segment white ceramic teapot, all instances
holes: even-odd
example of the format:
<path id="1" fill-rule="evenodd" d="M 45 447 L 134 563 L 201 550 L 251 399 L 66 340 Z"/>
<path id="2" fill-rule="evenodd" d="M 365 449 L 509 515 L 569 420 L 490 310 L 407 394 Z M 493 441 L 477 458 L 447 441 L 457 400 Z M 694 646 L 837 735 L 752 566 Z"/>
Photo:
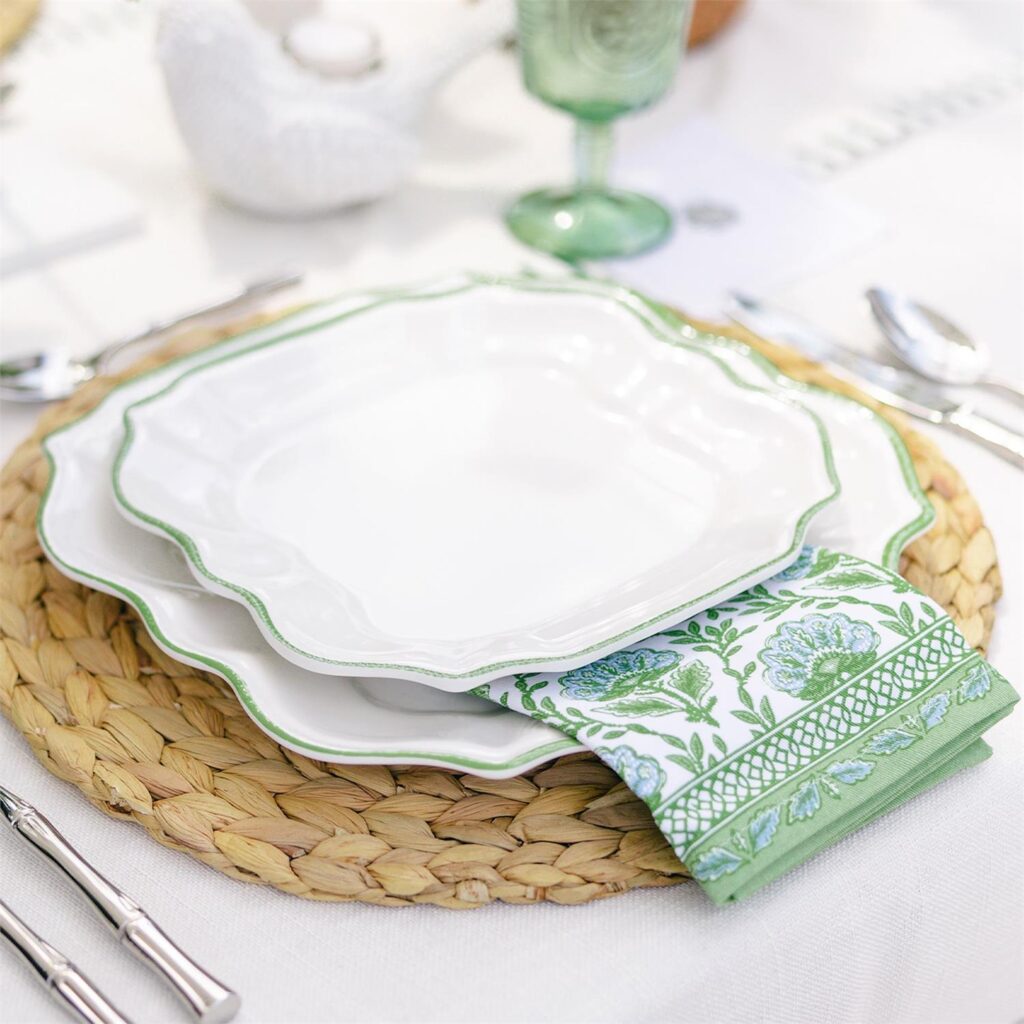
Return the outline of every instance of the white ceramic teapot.
<path id="1" fill-rule="evenodd" d="M 183 137 L 211 188 L 235 204 L 271 216 L 308 216 L 379 198 L 395 190 L 412 171 L 418 152 L 418 122 L 434 88 L 467 59 L 511 30 L 512 16 L 508 0 L 482 0 L 459 9 L 454 29 L 439 39 L 435 31 L 415 49 L 415 56 L 388 57 L 388 39 L 383 40 L 384 58 L 379 66 L 355 79 L 329 79 L 300 65 L 272 32 L 259 24 L 238 0 L 169 0 L 162 12 L 157 47 L 173 109 Z"/>

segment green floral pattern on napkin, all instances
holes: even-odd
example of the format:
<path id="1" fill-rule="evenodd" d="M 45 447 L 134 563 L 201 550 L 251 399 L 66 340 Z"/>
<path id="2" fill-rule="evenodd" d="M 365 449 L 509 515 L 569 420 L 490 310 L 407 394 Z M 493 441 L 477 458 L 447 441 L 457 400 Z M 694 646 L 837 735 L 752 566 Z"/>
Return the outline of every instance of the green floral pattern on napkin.
<path id="1" fill-rule="evenodd" d="M 769 581 L 654 637 L 568 673 L 519 674 L 478 688 L 475 693 L 545 721 L 585 742 L 650 806 L 657 823 L 694 876 L 718 903 L 741 898 L 849 831 L 988 751 L 977 737 L 1017 701 L 1013 689 L 967 645 L 952 620 L 899 576 L 848 555 L 807 547 L 793 564 Z"/>

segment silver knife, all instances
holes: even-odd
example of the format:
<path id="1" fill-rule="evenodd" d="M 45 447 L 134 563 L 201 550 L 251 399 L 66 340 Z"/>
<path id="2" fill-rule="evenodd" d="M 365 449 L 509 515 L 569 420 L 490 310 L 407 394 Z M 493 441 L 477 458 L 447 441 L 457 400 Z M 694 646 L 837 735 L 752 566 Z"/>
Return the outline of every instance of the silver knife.
<path id="1" fill-rule="evenodd" d="M 217 1024 L 230 1020 L 241 1006 L 238 995 L 211 976 L 182 951 L 143 910 L 90 865 L 39 811 L 0 785 L 0 811 L 18 835 L 27 841 L 69 877 L 85 895 L 102 920 L 129 949 L 163 978 L 184 1001 L 202 1024 Z"/>
<path id="2" fill-rule="evenodd" d="M 130 1024 L 93 984 L 62 954 L 33 931 L 0 900 L 0 936 L 26 961 L 54 999 L 75 1018 L 87 1024 Z"/>
<path id="3" fill-rule="evenodd" d="M 794 314 L 771 306 L 748 295 L 733 292 L 727 313 L 732 320 L 762 337 L 790 345 L 809 358 L 827 364 L 875 399 L 926 422 L 945 427 L 979 442 L 1017 468 L 1024 468 L 1024 436 L 975 412 L 972 406 L 957 401 L 906 371 L 883 365 L 846 347 Z"/>

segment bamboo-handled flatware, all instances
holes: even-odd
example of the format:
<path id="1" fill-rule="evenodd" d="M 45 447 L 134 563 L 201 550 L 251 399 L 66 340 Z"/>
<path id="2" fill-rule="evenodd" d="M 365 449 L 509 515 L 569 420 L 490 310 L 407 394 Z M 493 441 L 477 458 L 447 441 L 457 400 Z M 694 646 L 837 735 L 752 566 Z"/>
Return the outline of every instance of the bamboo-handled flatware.
<path id="1" fill-rule="evenodd" d="M 4 903 L 0 900 L 0 935 L 30 967 L 47 989 L 53 999 L 78 1020 L 90 1024 L 131 1024 L 74 964 L 32 930 Z"/>
<path id="2" fill-rule="evenodd" d="M 129 949 L 168 983 L 202 1024 L 217 1024 L 228 1021 L 236 1014 L 240 1004 L 238 995 L 209 974 L 182 951 L 143 910 L 87 862 L 38 810 L 0 785 L 0 810 L 14 832 L 30 844 L 64 873 L 82 892 L 104 922 Z"/>

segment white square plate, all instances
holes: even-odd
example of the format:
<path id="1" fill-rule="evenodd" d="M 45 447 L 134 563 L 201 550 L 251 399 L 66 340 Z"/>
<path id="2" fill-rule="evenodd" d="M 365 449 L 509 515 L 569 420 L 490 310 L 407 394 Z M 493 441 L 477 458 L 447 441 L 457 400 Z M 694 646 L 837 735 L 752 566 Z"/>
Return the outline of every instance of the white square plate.
<path id="1" fill-rule="evenodd" d="M 511 671 L 550 671 L 579 666 L 765 579 L 797 556 L 809 520 L 839 493 L 826 434 L 816 417 L 786 395 L 747 384 L 707 352 L 678 344 L 678 334 L 648 306 L 632 296 L 582 283 L 473 281 L 445 289 L 393 295 L 361 310 L 292 331 L 186 372 L 166 389 L 127 410 L 125 443 L 115 467 L 115 498 L 132 521 L 179 543 L 202 587 L 246 604 L 268 642 L 284 657 L 315 672 L 406 678 L 461 691 Z"/>

